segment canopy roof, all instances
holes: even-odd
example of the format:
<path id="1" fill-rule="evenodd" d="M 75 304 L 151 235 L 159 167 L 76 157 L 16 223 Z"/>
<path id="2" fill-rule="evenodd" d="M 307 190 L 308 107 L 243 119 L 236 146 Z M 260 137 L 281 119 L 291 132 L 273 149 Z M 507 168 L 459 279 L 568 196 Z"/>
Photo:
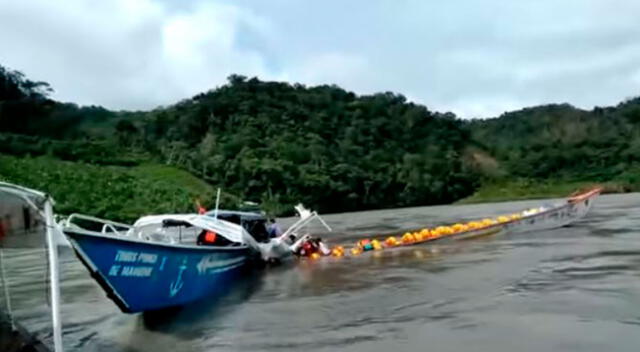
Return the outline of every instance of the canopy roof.
<path id="1" fill-rule="evenodd" d="M 194 226 L 206 230 L 215 232 L 234 242 L 245 243 L 244 229 L 239 225 L 219 219 L 217 220 L 207 215 L 187 214 L 169 214 L 167 215 L 154 215 L 142 217 L 133 224 L 134 229 L 153 225 L 169 227 L 176 226 Z"/>
<path id="2" fill-rule="evenodd" d="M 53 203 L 53 200 L 46 194 L 42 192 L 13 184 L 4 182 L 0 182 L 0 192 L 3 193 L 12 195 L 24 199 L 30 206 L 35 207 L 38 211 L 41 207 L 41 203 L 48 199 Z"/>
<path id="3" fill-rule="evenodd" d="M 229 210 L 217 210 L 217 217 L 224 219 L 237 216 L 239 219 L 244 221 L 267 220 L 266 216 L 260 213 L 252 212 L 248 212 Z M 212 217 L 216 216 L 216 211 L 212 210 L 205 213 L 205 215 Z"/>

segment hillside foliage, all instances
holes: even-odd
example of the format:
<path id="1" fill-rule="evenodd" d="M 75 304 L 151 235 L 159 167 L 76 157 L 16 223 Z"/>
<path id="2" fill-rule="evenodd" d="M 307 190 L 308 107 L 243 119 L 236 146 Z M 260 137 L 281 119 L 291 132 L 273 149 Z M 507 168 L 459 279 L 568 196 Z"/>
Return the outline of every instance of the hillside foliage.
<path id="1" fill-rule="evenodd" d="M 387 92 L 368 95 L 358 95 L 333 85 L 307 86 L 232 75 L 225 85 L 169 106 L 138 112 L 117 112 L 94 106 L 83 107 L 50 99 L 51 88 L 47 83 L 30 81 L 23 74 L 0 67 L 0 153 L 13 156 L 0 158 L 0 176 L 46 189 L 64 188 L 63 210 L 99 209 L 94 214 L 130 219 L 135 212 L 185 211 L 198 191 L 206 204 L 213 204 L 210 188 L 220 187 L 235 200 L 248 200 L 260 203 L 273 214 L 285 214 L 299 201 L 323 212 L 330 212 L 449 203 L 470 196 L 483 184 L 503 184 L 509 180 L 537 180 L 541 182 L 558 179 L 580 182 L 602 182 L 622 180 L 632 188 L 637 186 L 640 160 L 640 99 L 632 99 L 613 107 L 580 110 L 567 104 L 539 106 L 506 113 L 497 118 L 471 121 L 459 119 L 454 114 L 434 112 L 395 93 Z M 203 181 L 207 188 L 191 188 L 170 177 L 164 182 L 162 177 L 149 181 L 150 172 L 139 174 L 147 165 L 156 165 L 158 174 L 163 176 L 163 167 L 183 170 Z M 77 188 L 61 184 L 72 179 Z M 93 197 L 90 190 L 99 188 L 101 193 Z M 52 166 L 58 171 L 45 171 Z"/>

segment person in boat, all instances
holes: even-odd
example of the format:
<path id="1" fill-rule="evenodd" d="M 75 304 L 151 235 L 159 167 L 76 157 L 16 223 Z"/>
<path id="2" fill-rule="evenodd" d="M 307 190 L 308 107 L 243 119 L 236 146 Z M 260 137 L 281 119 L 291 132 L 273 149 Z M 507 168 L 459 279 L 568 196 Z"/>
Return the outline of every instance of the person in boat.
<path id="1" fill-rule="evenodd" d="M 197 207 L 197 213 L 200 215 L 202 215 L 206 213 L 207 211 L 207 209 L 201 205 L 201 203 L 199 199 L 195 199 L 196 209 Z"/>
<path id="2" fill-rule="evenodd" d="M 306 256 L 308 257 L 315 253 L 325 256 L 331 254 L 330 250 L 322 240 L 321 238 L 313 238 L 309 235 L 305 235 L 299 242 L 294 245 L 292 249 L 295 254 L 299 256 Z"/>
<path id="3" fill-rule="evenodd" d="M 278 223 L 276 222 L 274 218 L 270 218 L 269 220 L 268 231 L 269 237 L 272 238 L 280 237 L 283 233 L 282 229 Z"/>

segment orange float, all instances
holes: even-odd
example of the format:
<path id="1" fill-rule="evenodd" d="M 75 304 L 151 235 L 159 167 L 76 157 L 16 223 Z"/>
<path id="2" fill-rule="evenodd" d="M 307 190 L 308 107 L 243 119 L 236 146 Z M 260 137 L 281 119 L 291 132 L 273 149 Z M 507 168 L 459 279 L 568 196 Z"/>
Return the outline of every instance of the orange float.
<path id="1" fill-rule="evenodd" d="M 333 248 L 331 252 L 334 257 L 340 257 L 344 256 L 344 249 L 342 246 L 338 246 L 338 247 Z"/>
<path id="2" fill-rule="evenodd" d="M 493 219 L 492 219 L 487 218 L 482 220 L 482 223 L 485 227 L 493 225 L 496 223 Z"/>
<path id="3" fill-rule="evenodd" d="M 510 221 L 509 217 L 505 216 L 500 216 L 497 218 L 497 222 L 501 223 L 505 223 Z"/>
<path id="4" fill-rule="evenodd" d="M 398 241 L 394 236 L 390 236 L 385 240 L 385 244 L 390 247 L 392 247 L 398 245 Z"/>
<path id="5" fill-rule="evenodd" d="M 476 221 L 472 221 L 467 224 L 467 226 L 471 229 L 478 229 L 484 226 L 483 225 L 481 222 Z"/>
<path id="6" fill-rule="evenodd" d="M 415 242 L 415 238 L 412 233 L 406 232 L 402 237 L 402 241 L 404 244 L 408 244 L 413 243 Z"/>

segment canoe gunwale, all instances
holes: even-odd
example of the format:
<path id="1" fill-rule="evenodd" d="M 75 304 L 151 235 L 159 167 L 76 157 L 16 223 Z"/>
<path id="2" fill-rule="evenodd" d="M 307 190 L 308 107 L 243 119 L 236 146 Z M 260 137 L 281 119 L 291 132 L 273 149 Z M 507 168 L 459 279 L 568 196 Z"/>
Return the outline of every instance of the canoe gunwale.
<path id="1" fill-rule="evenodd" d="M 425 240 L 408 243 L 403 243 L 398 247 L 406 246 L 410 246 L 430 243 L 438 241 L 451 240 L 460 240 L 473 238 L 478 236 L 491 235 L 502 233 L 509 230 L 509 225 L 517 225 L 521 224 L 525 221 L 533 220 L 547 216 L 554 213 L 559 212 L 565 209 L 588 201 L 599 196 L 602 188 L 597 188 L 567 199 L 565 203 L 540 212 L 503 222 L 499 222 L 477 229 L 470 229 L 466 231 L 455 233 L 450 235 L 431 238 Z M 575 220 L 581 218 L 584 214 L 572 219 Z M 565 223 L 563 226 L 569 225 Z"/>
<path id="2" fill-rule="evenodd" d="M 156 241 L 152 241 L 140 239 L 128 236 L 119 236 L 106 233 L 99 233 L 87 230 L 75 228 L 63 228 L 62 230 L 66 237 L 70 237 L 75 235 L 97 237 L 95 238 L 100 238 L 139 244 L 144 244 L 152 246 L 159 246 L 169 248 L 194 250 L 199 251 L 228 251 L 245 250 L 251 248 L 246 244 L 240 244 L 236 246 L 201 246 L 197 245 L 176 243 L 174 244 Z"/>

